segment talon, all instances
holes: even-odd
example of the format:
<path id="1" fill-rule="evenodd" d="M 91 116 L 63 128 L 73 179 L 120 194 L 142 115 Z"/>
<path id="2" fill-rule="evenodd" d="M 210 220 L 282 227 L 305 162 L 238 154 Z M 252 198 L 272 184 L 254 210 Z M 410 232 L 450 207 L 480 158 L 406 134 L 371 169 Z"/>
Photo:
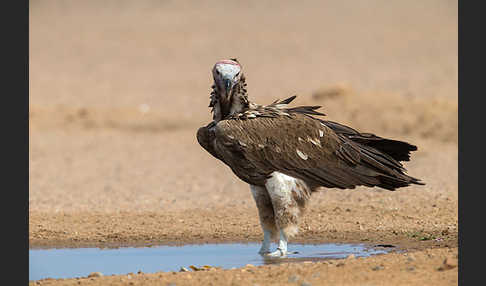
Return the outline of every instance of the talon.
<path id="1" fill-rule="evenodd" d="M 277 248 L 277 250 L 271 253 L 264 254 L 266 255 L 264 256 L 279 257 L 286 257 L 287 253 L 287 252 L 279 248 Z"/>

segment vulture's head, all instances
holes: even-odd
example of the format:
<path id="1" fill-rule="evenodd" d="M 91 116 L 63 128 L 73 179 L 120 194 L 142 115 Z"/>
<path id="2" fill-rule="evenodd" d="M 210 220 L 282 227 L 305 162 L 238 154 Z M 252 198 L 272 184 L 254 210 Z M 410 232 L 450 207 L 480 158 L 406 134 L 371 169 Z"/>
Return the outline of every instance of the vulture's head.
<path id="1" fill-rule="evenodd" d="M 242 70 L 241 66 L 236 59 L 227 59 L 216 62 L 212 70 L 213 80 L 214 80 L 213 89 L 214 91 L 211 97 L 210 107 L 213 107 L 214 117 L 215 119 L 220 120 L 230 114 L 237 112 L 241 112 L 248 104 L 246 97 L 246 92 Z"/>
<path id="2" fill-rule="evenodd" d="M 220 96 L 223 100 L 228 99 L 232 94 L 234 87 L 239 83 L 241 76 L 241 65 L 234 59 L 230 60 L 221 60 L 217 62 L 214 66 L 212 71 L 214 82 L 215 88 Z"/>

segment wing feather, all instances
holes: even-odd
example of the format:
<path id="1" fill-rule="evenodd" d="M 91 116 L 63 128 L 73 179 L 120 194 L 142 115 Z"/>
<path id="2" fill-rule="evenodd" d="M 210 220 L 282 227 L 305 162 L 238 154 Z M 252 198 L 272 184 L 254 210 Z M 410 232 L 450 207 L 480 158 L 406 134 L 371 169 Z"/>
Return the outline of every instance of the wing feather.
<path id="1" fill-rule="evenodd" d="M 370 186 L 379 186 L 391 190 L 420 181 L 405 174 L 403 166 L 391 156 L 375 148 L 352 140 L 348 136 L 360 136 L 358 132 L 348 127 L 336 123 L 324 124 L 322 120 L 311 117 L 314 107 L 304 108 L 295 108 L 286 115 L 256 116 L 256 118 L 241 120 L 224 120 L 217 123 L 214 130 L 215 146 L 214 152 L 241 178 L 250 183 L 261 184 L 261 180 L 266 177 L 274 171 L 278 171 L 303 180 L 313 186 L 334 187 L 344 189 L 361 185 Z"/>

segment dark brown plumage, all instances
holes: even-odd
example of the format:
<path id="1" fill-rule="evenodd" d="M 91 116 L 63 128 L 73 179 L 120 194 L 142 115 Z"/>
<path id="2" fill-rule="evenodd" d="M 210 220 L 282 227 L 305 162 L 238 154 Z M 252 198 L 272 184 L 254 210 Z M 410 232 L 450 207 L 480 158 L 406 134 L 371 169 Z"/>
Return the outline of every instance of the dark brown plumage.
<path id="1" fill-rule="evenodd" d="M 267 105 L 258 105 L 248 100 L 245 88 L 246 84 L 239 63 L 233 60 L 225 60 L 217 63 L 213 69 L 214 84 L 210 105 L 213 109 L 214 121 L 198 130 L 197 139 L 201 146 L 228 166 L 242 180 L 250 184 L 259 212 L 265 237 L 261 252 L 268 252 L 268 237 L 275 235 L 276 229 L 280 230 L 280 242 L 279 249 L 286 248 L 288 235 L 292 235 L 311 193 L 321 187 L 345 189 L 352 189 L 358 186 L 379 187 L 389 190 L 393 190 L 413 184 L 424 185 L 419 179 L 409 176 L 400 161 L 409 161 L 411 152 L 417 150 L 417 146 L 401 141 L 383 138 L 369 133 L 361 133 L 344 125 L 318 118 L 325 115 L 316 110 L 321 106 L 289 106 L 295 96 Z"/>
<path id="2" fill-rule="evenodd" d="M 362 133 L 338 123 L 315 118 L 311 115 L 323 115 L 315 111 L 318 106 L 302 106 L 290 108 L 284 108 L 280 105 L 289 103 L 296 97 L 292 97 L 284 101 L 267 106 L 260 106 L 232 116 L 217 123 L 212 123 L 206 128 L 201 128 L 198 133 L 198 141 L 207 151 L 228 165 L 239 178 L 250 184 L 263 186 L 266 178 L 275 170 L 290 176 L 302 179 L 314 188 L 321 186 L 344 189 L 362 185 L 371 187 L 377 186 L 390 190 L 414 184 L 423 184 L 417 179 L 405 174 L 405 169 L 399 161 L 408 161 L 411 151 L 417 150 L 416 146 L 405 142 L 382 138 L 369 133 Z M 214 145 L 209 144 L 210 140 Z"/>

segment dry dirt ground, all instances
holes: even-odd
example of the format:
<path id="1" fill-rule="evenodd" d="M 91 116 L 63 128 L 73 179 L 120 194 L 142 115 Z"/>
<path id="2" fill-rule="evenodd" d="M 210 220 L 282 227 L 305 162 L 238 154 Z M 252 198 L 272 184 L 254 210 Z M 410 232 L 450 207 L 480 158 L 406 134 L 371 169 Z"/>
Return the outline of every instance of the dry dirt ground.
<path id="1" fill-rule="evenodd" d="M 396 1 L 244 1 L 204 2 L 176 1 L 30 1 L 30 48 L 29 237 L 30 247 L 130 246 L 156 244 L 259 241 L 262 235 L 255 206 L 247 185 L 236 178 L 228 168 L 205 152 L 195 140 L 196 129 L 210 121 L 208 105 L 211 66 L 221 58 L 238 57 L 245 71 L 251 100 L 264 104 L 296 94 L 295 104 L 322 105 L 328 119 L 348 124 L 356 129 L 411 142 L 420 148 L 405 165 L 411 175 L 422 179 L 427 185 L 409 187 L 393 192 L 379 189 L 327 190 L 314 194 L 298 235 L 290 242 L 360 242 L 372 244 L 392 244 L 405 251 L 365 258 L 182 273 L 157 273 L 30 281 L 31 285 L 242 285 L 452 285 L 458 284 L 457 56 L 457 3 L 453 1 Z"/>

